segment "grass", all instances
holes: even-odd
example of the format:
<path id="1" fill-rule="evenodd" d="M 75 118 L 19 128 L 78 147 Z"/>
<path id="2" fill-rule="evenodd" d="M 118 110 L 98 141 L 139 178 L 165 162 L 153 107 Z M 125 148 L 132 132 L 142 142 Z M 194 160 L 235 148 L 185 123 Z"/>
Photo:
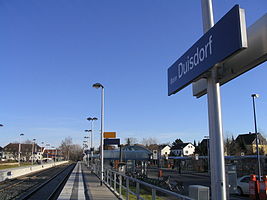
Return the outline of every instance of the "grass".
<path id="1" fill-rule="evenodd" d="M 19 168 L 18 163 L 15 163 L 11 165 L 9 164 L 5 165 L 3 162 L 0 166 L 0 170 L 8 169 L 13 168 L 17 168 L 18 166 Z M 21 166 L 28 166 L 32 164 L 29 163 L 21 163 Z"/>
<path id="2" fill-rule="evenodd" d="M 140 189 L 140 197 L 141 197 L 146 200 L 151 200 L 152 198 L 152 193 L 146 190 L 142 189 Z M 136 196 L 130 193 L 129 194 L 129 200 L 136 200 L 137 198 Z M 122 195 L 125 200 L 126 198 L 126 189 L 122 188 Z M 133 186 L 129 186 L 131 187 L 129 189 L 134 192 L 137 191 L 134 189 L 137 189 Z M 157 196 L 156 199 L 157 200 L 164 200 L 164 199 Z"/>

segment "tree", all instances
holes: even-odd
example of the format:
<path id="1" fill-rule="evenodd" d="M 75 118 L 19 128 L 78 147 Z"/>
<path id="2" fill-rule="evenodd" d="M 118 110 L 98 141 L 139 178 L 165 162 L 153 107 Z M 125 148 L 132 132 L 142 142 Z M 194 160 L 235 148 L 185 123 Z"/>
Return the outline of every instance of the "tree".
<path id="1" fill-rule="evenodd" d="M 81 146 L 77 144 L 73 144 L 72 139 L 71 137 L 67 137 L 62 141 L 60 146 L 59 148 L 61 151 L 65 159 L 71 160 L 75 161 L 83 159 L 82 158 L 83 150 Z"/>
<path id="2" fill-rule="evenodd" d="M 25 144 L 32 144 L 34 142 L 32 140 L 28 139 L 23 142 Z"/>
<path id="3" fill-rule="evenodd" d="M 126 145 L 132 145 L 137 144 L 138 141 L 137 138 L 129 137 L 130 138 L 125 138 Z"/>
<path id="4" fill-rule="evenodd" d="M 158 144 L 158 142 L 156 138 L 148 137 L 150 138 L 143 138 L 141 144 L 142 144 L 147 147 L 149 146 Z"/>
<path id="5" fill-rule="evenodd" d="M 175 147 L 183 143 L 183 141 L 179 138 L 180 139 L 176 139 L 172 144 L 172 147 Z"/>

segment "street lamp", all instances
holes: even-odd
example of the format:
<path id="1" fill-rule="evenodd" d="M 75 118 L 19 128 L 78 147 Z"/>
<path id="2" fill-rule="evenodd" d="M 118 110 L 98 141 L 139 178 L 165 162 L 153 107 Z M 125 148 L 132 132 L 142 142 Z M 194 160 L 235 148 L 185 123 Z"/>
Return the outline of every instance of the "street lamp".
<path id="1" fill-rule="evenodd" d="M 256 115 L 255 101 L 256 100 L 254 99 L 259 97 L 259 94 L 252 94 L 251 96 L 253 101 L 253 105 L 254 121 L 255 128 L 256 140 L 256 150 L 257 154 L 258 168 L 258 178 L 259 176 L 258 180 L 261 181 L 261 169 L 260 162 L 259 147 L 259 140 L 257 128 Z"/>
<path id="2" fill-rule="evenodd" d="M 89 168 L 89 150 L 88 152 L 89 148 L 89 138 L 90 137 L 86 136 L 83 138 L 87 139 L 87 151 L 85 151 L 87 156 L 87 165 Z"/>
<path id="3" fill-rule="evenodd" d="M 91 156 L 91 162 L 93 158 L 93 122 L 99 119 L 95 117 L 88 117 L 87 120 L 90 121 L 91 121 L 91 130 L 88 131 L 91 131 L 91 150 L 90 148 Z"/>
<path id="4" fill-rule="evenodd" d="M 20 167 L 21 153 L 21 136 L 25 136 L 23 135 L 25 134 L 21 133 L 19 139 L 19 148 L 18 152 L 19 150 L 18 155 L 19 165 Z"/>
<path id="5" fill-rule="evenodd" d="M 103 139 L 104 123 L 104 87 L 103 85 L 99 83 L 96 83 L 91 86 L 97 89 L 101 88 L 102 89 L 101 96 L 101 138 L 100 136 L 101 140 L 100 142 L 101 148 L 100 154 L 101 156 L 101 181 L 100 183 L 101 187 L 103 183 L 103 179 L 104 169 L 103 167 L 104 163 L 104 158 L 103 143 Z"/>
<path id="6" fill-rule="evenodd" d="M 43 158 L 44 146 L 44 142 L 41 142 L 41 154 L 40 156 L 41 160 L 41 164 L 43 168 Z"/>
<path id="7" fill-rule="evenodd" d="M 33 166 L 34 158 L 34 148 L 36 139 L 33 139 L 32 153 L 32 164 Z"/>
<path id="8" fill-rule="evenodd" d="M 210 140 L 209 136 L 204 136 L 204 137 L 207 141 L 207 152 L 208 160 L 207 158 L 208 164 L 208 175 L 210 172 L 210 154 L 209 149 L 210 151 L 209 144 L 209 140 Z"/>
<path id="9" fill-rule="evenodd" d="M 47 148 L 47 163 L 48 161 L 48 148 L 50 145 L 51 144 L 46 144 Z"/>
<path id="10" fill-rule="evenodd" d="M 51 146 L 52 154 L 54 154 L 54 160 L 53 158 L 54 164 L 55 166 L 57 154 L 57 148 L 55 146 Z M 52 155 L 52 157 L 53 157 L 53 156 Z"/>

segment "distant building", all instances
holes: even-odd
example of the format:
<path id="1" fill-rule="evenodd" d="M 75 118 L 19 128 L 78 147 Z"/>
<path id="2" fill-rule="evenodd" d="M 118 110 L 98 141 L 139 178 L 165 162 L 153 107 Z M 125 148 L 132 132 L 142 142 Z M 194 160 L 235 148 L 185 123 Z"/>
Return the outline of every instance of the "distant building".
<path id="1" fill-rule="evenodd" d="M 171 153 L 176 156 L 186 156 L 193 155 L 195 151 L 195 148 L 193 144 L 191 143 L 179 143 L 181 144 L 177 144 L 170 149 Z"/>
<path id="2" fill-rule="evenodd" d="M 63 160 L 63 156 L 62 152 L 58 149 L 52 148 L 54 149 L 44 149 L 43 153 L 44 159 L 49 158 L 47 159 L 52 159 Z"/>
<path id="3" fill-rule="evenodd" d="M 18 160 L 19 144 L 20 143 L 10 143 L 4 147 L 3 150 L 3 159 L 12 160 Z M 31 159 L 33 147 L 33 144 L 21 144 L 21 160 L 26 161 L 32 160 Z M 39 151 L 40 153 L 42 148 L 39 145 L 35 144 L 34 147 L 34 158 L 35 160 L 39 158 L 39 159 L 41 159 L 37 156 Z"/>
<path id="4" fill-rule="evenodd" d="M 4 148 L 0 147 L 0 162 L 3 156 L 3 149 Z"/>
<path id="5" fill-rule="evenodd" d="M 235 144 L 239 146 L 241 151 L 243 151 L 248 154 L 251 153 L 256 153 L 256 134 L 254 133 L 249 133 L 247 134 L 239 134 L 237 138 L 235 140 Z M 266 154 L 267 152 L 267 142 L 265 138 L 259 133 L 258 135 L 259 141 L 259 149 Z"/>
<path id="6" fill-rule="evenodd" d="M 161 150 L 160 151 L 161 157 L 165 158 L 169 158 L 168 157 L 171 151 L 171 147 L 168 145 L 161 145 L 160 148 Z"/>

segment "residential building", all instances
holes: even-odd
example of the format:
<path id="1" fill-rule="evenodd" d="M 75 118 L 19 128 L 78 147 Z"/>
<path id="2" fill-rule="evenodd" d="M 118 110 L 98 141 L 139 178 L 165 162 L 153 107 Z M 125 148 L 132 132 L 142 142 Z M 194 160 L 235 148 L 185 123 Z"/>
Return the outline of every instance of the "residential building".
<path id="1" fill-rule="evenodd" d="M 193 144 L 191 143 L 180 143 L 178 144 L 177 144 L 170 149 L 171 153 L 176 156 L 189 156 L 194 154 L 195 150 L 195 148 Z"/>
<path id="2" fill-rule="evenodd" d="M 18 160 L 19 144 L 20 143 L 10 143 L 4 147 L 3 150 L 3 159 L 12 160 Z M 33 144 L 21 144 L 21 160 L 23 161 L 27 161 L 31 160 L 32 152 L 33 148 Z M 34 155 L 39 155 L 38 154 L 38 152 L 41 152 L 41 148 L 39 145 L 35 144 L 34 147 Z M 35 159 L 39 159 L 37 158 L 39 157 L 35 156 Z"/>
<path id="3" fill-rule="evenodd" d="M 168 157 L 171 151 L 171 147 L 168 145 L 161 145 L 160 148 L 161 150 L 160 151 L 161 157 L 165 158 L 169 158 Z"/>
<path id="4" fill-rule="evenodd" d="M 3 149 L 4 148 L 0 147 L 0 162 L 3 156 Z"/>
<path id="5" fill-rule="evenodd" d="M 250 153 L 255 154 L 256 152 L 256 134 L 254 133 L 249 132 L 248 134 L 239 134 L 237 138 L 235 140 L 235 144 L 239 147 L 241 152 L 239 153 L 252 154 Z M 266 154 L 267 152 L 267 142 L 265 137 L 263 137 L 259 132 L 258 136 L 259 140 L 259 148 L 262 153 Z"/>

